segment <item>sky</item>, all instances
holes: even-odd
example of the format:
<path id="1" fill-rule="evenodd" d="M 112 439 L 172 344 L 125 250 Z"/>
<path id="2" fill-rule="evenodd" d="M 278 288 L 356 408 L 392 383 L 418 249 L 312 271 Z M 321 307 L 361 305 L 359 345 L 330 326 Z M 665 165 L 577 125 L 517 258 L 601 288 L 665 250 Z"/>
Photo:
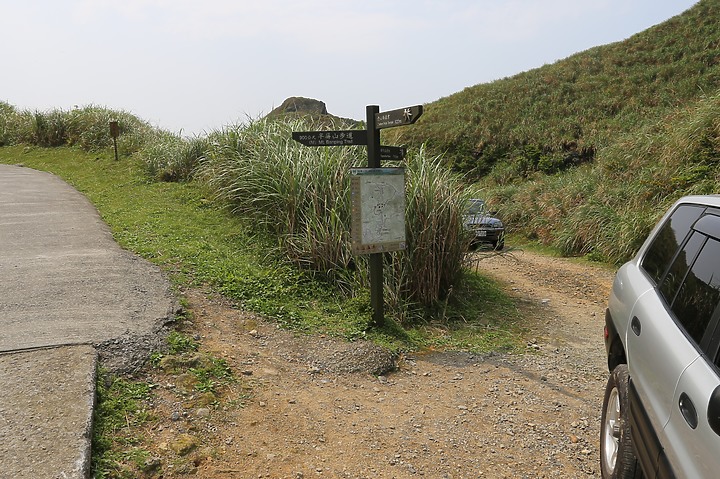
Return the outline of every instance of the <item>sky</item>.
<path id="1" fill-rule="evenodd" d="M 381 111 L 428 103 L 474 85 L 489 82 L 545 65 L 592 47 L 623 40 L 689 9 L 696 0 L 172 0 L 0 0 L 0 100 L 22 109 L 45 111 L 94 105 L 130 112 L 158 127 L 185 136 L 202 135 L 225 126 L 261 117 L 293 95 L 324 101 L 330 114 L 360 120 L 365 119 L 366 105 L 379 105 Z"/>

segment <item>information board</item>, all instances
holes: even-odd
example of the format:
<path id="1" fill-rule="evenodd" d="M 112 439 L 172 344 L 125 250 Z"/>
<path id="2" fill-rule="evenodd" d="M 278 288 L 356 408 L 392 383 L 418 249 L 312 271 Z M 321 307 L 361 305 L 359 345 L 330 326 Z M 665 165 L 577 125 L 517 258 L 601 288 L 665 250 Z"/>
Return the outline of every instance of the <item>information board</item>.
<path id="1" fill-rule="evenodd" d="M 352 246 L 354 254 L 368 254 L 402 250 L 406 248 L 405 225 L 405 168 L 351 168 Z"/>

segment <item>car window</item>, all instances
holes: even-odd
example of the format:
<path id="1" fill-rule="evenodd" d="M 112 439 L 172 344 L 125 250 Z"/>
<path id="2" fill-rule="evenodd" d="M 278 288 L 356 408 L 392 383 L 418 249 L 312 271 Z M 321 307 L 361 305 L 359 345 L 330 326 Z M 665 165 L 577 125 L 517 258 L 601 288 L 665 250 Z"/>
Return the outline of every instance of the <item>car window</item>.
<path id="1" fill-rule="evenodd" d="M 474 199 L 469 202 L 467 210 L 467 214 L 474 215 L 481 215 L 486 214 L 486 208 L 485 204 L 483 200 Z"/>
<path id="2" fill-rule="evenodd" d="M 679 246 L 684 240 L 693 224 L 700 216 L 703 212 L 705 208 L 697 205 L 681 205 L 676 209 L 658 232 L 653 242 L 641 262 L 642 268 L 646 271 L 656 284 L 660 284 L 661 280 L 672 260 Z"/>
<path id="3" fill-rule="evenodd" d="M 694 341 L 699 345 L 720 298 L 720 241 L 713 238 L 708 238 L 686 275 L 671 305 L 672 310 L 679 322 Z M 697 243 L 696 237 L 705 237 L 700 233 L 695 232 L 685 248 Z M 667 274 L 669 280 L 672 274 Z M 684 255 L 680 254 L 677 259 Z"/>
<path id="4" fill-rule="evenodd" d="M 673 304 L 676 295 L 697 255 L 706 239 L 705 235 L 698 233 L 694 233 L 683 247 L 678 253 L 667 272 L 662 282 L 659 286 L 659 290 L 667 304 Z"/>

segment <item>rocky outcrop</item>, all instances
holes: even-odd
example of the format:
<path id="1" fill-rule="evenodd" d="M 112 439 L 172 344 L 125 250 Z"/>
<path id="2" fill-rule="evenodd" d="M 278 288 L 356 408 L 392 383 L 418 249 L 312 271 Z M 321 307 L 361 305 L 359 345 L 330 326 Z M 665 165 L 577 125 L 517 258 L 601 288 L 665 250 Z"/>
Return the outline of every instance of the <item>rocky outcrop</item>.
<path id="1" fill-rule="evenodd" d="M 309 117 L 320 125 L 323 125 L 328 128 L 356 128 L 361 124 L 356 120 L 338 117 L 328 113 L 325 102 L 313 99 L 301 97 L 289 97 L 280 106 L 272 110 L 267 116 L 269 118 L 281 118 L 289 116 L 294 116 Z"/>
<path id="2" fill-rule="evenodd" d="M 269 116 L 279 116 L 285 114 L 299 113 L 313 115 L 328 115 L 328 112 L 325 103 L 321 101 L 313 99 L 300 97 L 289 97 L 281 105 L 270 112 Z"/>

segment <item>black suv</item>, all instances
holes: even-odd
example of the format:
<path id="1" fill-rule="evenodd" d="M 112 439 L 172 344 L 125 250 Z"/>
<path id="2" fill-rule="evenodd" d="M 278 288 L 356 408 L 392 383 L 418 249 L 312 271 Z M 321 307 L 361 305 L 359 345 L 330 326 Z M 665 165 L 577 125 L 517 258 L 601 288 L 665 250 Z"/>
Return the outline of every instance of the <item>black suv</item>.
<path id="1" fill-rule="evenodd" d="M 472 232 L 473 236 L 471 246 L 475 247 L 481 244 L 487 244 L 491 245 L 493 249 L 502 250 L 504 246 L 505 229 L 502 221 L 492 215 L 497 213 L 488 211 L 486 204 L 483 199 L 470 199 L 467 206 L 463 219 L 466 229 Z"/>
<path id="2" fill-rule="evenodd" d="M 720 477 L 720 196 L 687 196 L 675 203 L 653 230 L 634 259 L 622 266 L 615 277 L 606 315 L 605 339 L 610 375 L 605 393 L 601 429 L 601 470 L 603 478 L 682 478 L 695 479 Z"/>

